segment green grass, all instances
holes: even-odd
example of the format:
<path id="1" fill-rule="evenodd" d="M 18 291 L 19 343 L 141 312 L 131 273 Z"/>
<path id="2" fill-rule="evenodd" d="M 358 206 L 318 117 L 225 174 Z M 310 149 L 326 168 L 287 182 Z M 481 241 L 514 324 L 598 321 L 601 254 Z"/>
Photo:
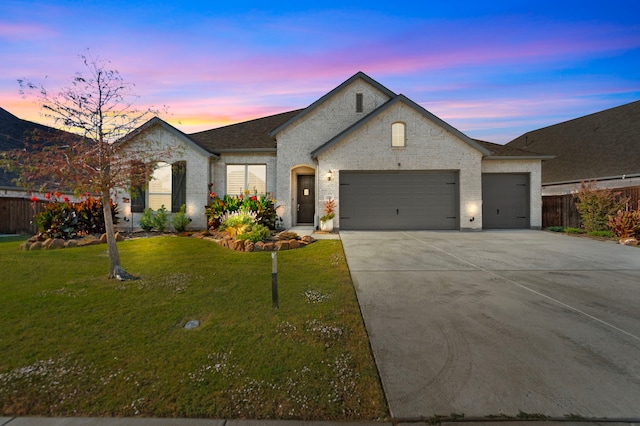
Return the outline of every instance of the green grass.
<path id="1" fill-rule="evenodd" d="M 209 417 L 214 418 L 278 418 L 338 420 L 370 420 L 388 417 L 387 410 L 340 241 L 319 241 L 303 249 L 278 252 L 280 310 L 271 307 L 271 253 L 236 253 L 207 241 L 192 238 L 158 237 L 119 242 L 120 256 L 127 271 L 143 278 L 137 281 L 120 282 L 107 279 L 108 261 L 105 245 L 51 251 L 19 252 L 20 239 L 0 239 L 0 366 L 0 415 Z M 199 328 L 185 330 L 183 324 L 194 319 L 202 322 Z"/>

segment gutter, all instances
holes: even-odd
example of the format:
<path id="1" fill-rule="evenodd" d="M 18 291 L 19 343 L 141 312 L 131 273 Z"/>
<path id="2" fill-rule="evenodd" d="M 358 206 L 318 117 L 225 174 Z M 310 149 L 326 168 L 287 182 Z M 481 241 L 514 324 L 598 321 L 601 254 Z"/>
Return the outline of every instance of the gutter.
<path id="1" fill-rule="evenodd" d="M 567 184 L 578 184 L 582 182 L 589 182 L 593 181 L 600 182 L 605 181 L 622 180 L 634 178 L 640 178 L 640 173 L 636 173 L 634 174 L 625 174 L 621 175 L 604 177 L 596 178 L 589 178 L 576 180 L 560 181 L 555 182 L 543 183 L 542 186 L 566 185 Z"/>

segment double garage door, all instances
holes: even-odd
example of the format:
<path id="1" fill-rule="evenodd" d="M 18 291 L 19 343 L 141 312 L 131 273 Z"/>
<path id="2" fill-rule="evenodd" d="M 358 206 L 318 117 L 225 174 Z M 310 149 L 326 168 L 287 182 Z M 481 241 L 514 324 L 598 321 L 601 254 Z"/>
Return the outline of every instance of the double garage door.
<path id="1" fill-rule="evenodd" d="M 340 228 L 344 230 L 454 230 L 459 229 L 459 191 L 458 172 L 449 171 L 385 172 L 340 171 Z"/>
<path id="2" fill-rule="evenodd" d="M 380 172 L 340 171 L 340 228 L 344 230 L 456 230 L 460 228 L 459 211 L 459 182 L 458 171 Z M 529 174 L 489 174 L 482 174 L 482 191 L 483 197 L 482 212 L 484 229 L 526 229 L 530 227 Z"/>

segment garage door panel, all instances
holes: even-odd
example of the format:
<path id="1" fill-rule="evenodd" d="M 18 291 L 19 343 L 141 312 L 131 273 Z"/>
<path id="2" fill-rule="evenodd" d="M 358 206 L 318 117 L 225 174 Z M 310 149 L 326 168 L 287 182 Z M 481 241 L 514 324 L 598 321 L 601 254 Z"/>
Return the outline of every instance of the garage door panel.
<path id="1" fill-rule="evenodd" d="M 395 173 L 373 172 L 344 172 L 340 172 L 340 228 L 345 229 L 387 229 L 391 230 L 410 229 L 458 229 L 458 195 L 457 172 L 403 172 Z"/>
<path id="2" fill-rule="evenodd" d="M 529 174 L 483 174 L 482 180 L 483 196 L 483 229 L 528 229 L 530 225 L 529 212 L 530 208 L 529 199 L 530 195 L 529 180 Z"/>

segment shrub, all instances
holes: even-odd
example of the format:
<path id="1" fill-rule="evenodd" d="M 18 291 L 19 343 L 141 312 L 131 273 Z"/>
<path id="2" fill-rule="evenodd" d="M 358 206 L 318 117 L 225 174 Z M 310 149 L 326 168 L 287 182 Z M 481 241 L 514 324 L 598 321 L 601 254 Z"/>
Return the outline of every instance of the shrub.
<path id="1" fill-rule="evenodd" d="M 258 223 L 263 225 L 270 229 L 275 229 L 278 217 L 276 211 L 275 200 L 267 196 L 261 195 L 257 195 L 249 196 L 247 190 L 245 193 L 238 196 L 232 196 L 226 195 L 221 198 L 214 193 L 210 193 L 209 202 L 205 208 L 205 213 L 207 217 L 208 226 L 212 228 L 220 228 L 223 218 L 227 215 L 244 209 L 255 213 L 255 219 Z"/>
<path id="2" fill-rule="evenodd" d="M 176 232 L 184 232 L 190 221 L 186 214 L 186 205 L 183 204 L 180 208 L 180 211 L 177 213 L 175 213 L 172 219 L 172 224 Z"/>
<path id="3" fill-rule="evenodd" d="M 640 210 L 630 211 L 624 211 L 620 210 L 614 215 L 610 216 L 608 223 L 609 226 L 618 237 L 623 238 L 640 237 Z"/>
<path id="4" fill-rule="evenodd" d="M 608 218 L 613 215 L 619 210 L 623 209 L 629 199 L 621 197 L 621 192 L 615 192 L 611 189 L 597 189 L 594 182 L 585 183 L 583 180 L 580 190 L 574 196 L 576 199 L 576 206 L 580 214 L 583 225 L 587 232 L 608 230 Z"/>
<path id="5" fill-rule="evenodd" d="M 154 227 L 154 223 L 155 225 L 153 210 L 150 208 L 144 208 L 143 213 L 140 218 L 139 222 L 140 226 L 145 232 L 150 232 Z"/>
<path id="6" fill-rule="evenodd" d="M 545 228 L 547 231 L 554 232 L 563 232 L 565 231 L 565 227 L 563 226 L 552 226 Z"/>
<path id="7" fill-rule="evenodd" d="M 259 241 L 264 241 L 270 239 L 271 235 L 271 231 L 263 225 L 257 223 L 252 225 L 251 225 L 246 229 L 244 233 L 237 235 L 237 239 L 242 240 L 249 240 L 255 243 Z"/>
<path id="8" fill-rule="evenodd" d="M 588 233 L 589 236 L 596 237 L 611 238 L 615 236 L 615 233 L 609 230 L 605 230 L 603 231 L 592 231 Z"/>
<path id="9" fill-rule="evenodd" d="M 157 210 L 153 218 L 153 227 L 159 231 L 160 232 L 164 232 L 165 228 L 166 228 L 167 218 L 167 210 L 163 204 L 160 209 Z"/>
<path id="10" fill-rule="evenodd" d="M 567 227 L 566 229 L 565 227 L 565 232 L 571 234 L 582 234 L 586 232 L 584 229 L 579 228 Z"/>
<path id="11" fill-rule="evenodd" d="M 52 196 L 48 193 L 45 197 L 50 201 L 42 212 L 38 213 L 34 218 L 39 232 L 50 238 L 55 238 L 72 239 L 82 235 L 93 234 L 101 234 L 105 232 L 104 213 L 103 215 L 102 203 L 100 199 L 91 197 L 87 194 L 85 199 L 80 202 L 72 203 L 64 196 L 64 202 L 58 201 L 61 194 L 57 193 Z M 117 204 L 110 202 L 112 216 L 114 224 L 119 222 Z"/>
<path id="12" fill-rule="evenodd" d="M 241 210 L 224 214 L 220 219 L 221 222 L 219 228 L 220 230 L 225 231 L 234 237 L 246 233 L 252 225 L 256 223 L 256 213 L 242 208 Z"/>

